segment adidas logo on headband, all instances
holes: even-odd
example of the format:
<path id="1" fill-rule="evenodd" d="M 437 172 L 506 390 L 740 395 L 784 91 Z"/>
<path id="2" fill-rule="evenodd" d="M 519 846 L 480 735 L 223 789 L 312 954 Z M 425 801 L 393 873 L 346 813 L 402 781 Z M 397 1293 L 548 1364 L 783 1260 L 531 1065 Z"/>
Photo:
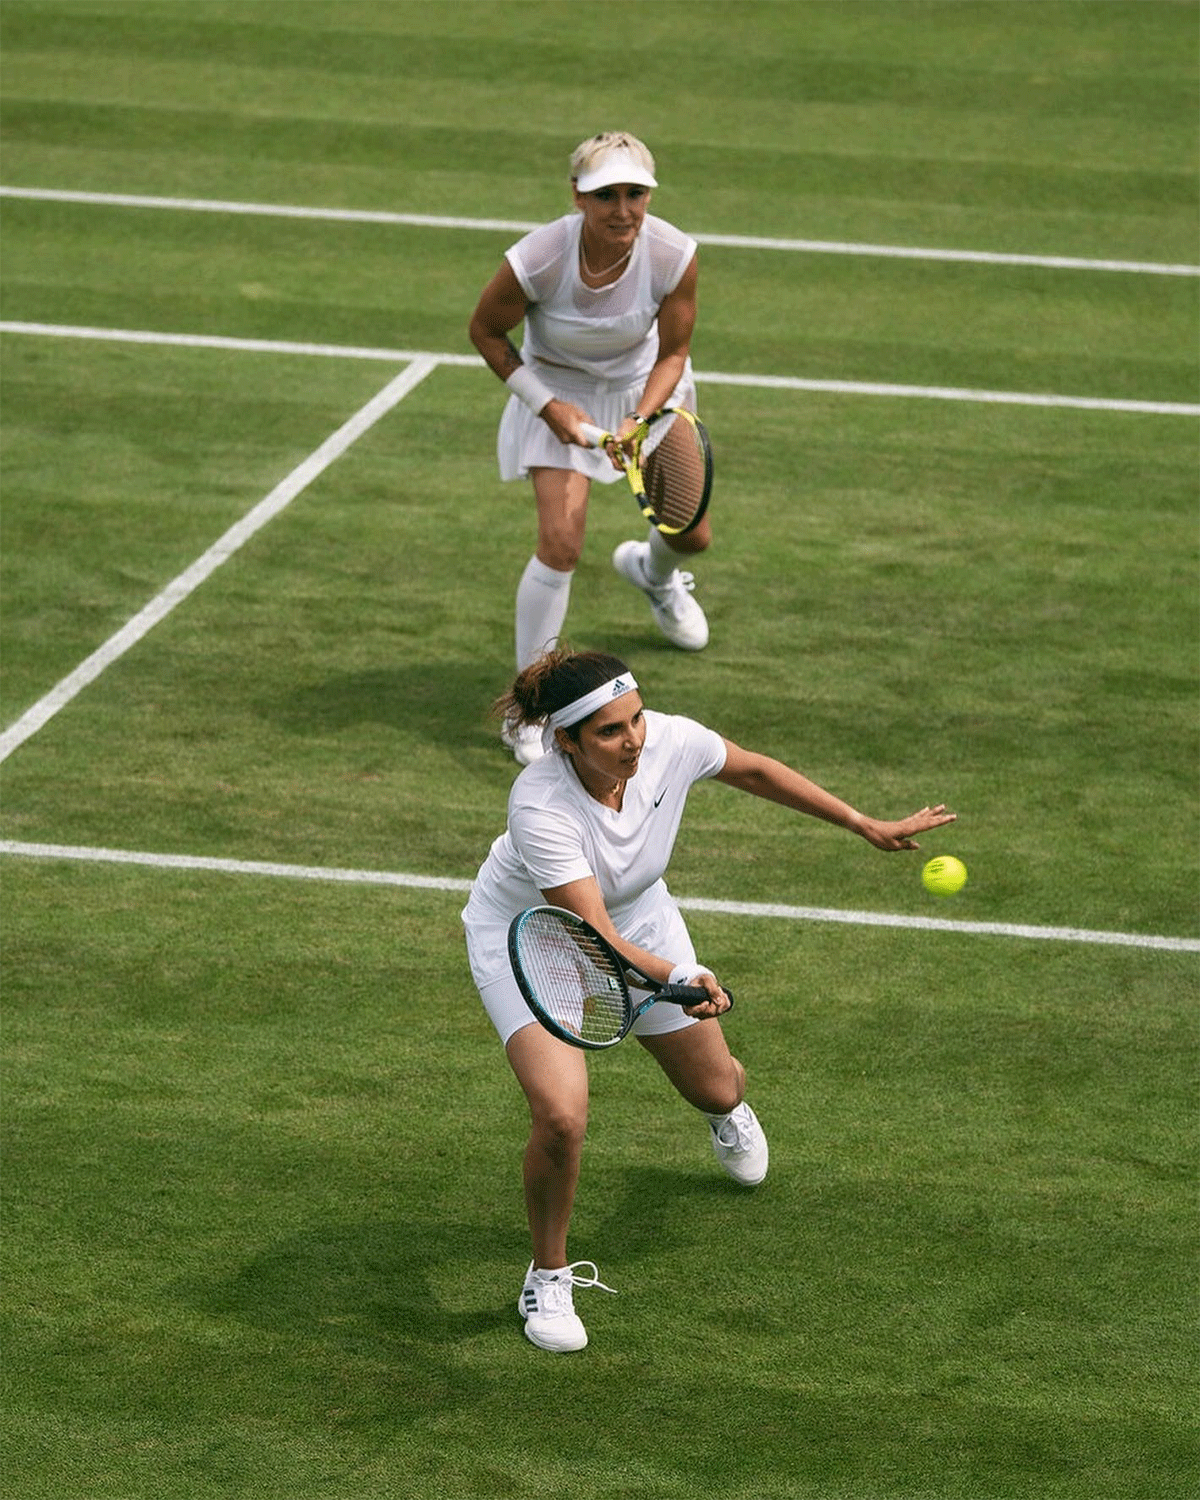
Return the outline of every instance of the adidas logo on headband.
<path id="1" fill-rule="evenodd" d="M 551 728 L 567 727 L 581 721 L 609 702 L 636 689 L 638 685 L 632 673 L 614 678 L 563 707 L 549 714 L 548 721 Z"/>

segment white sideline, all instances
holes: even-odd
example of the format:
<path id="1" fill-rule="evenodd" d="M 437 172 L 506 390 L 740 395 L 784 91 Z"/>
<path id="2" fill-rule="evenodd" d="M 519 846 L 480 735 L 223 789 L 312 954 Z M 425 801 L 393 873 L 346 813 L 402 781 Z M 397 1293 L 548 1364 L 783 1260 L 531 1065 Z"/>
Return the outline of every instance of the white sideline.
<path id="1" fill-rule="evenodd" d="M 685 910 L 783 920 L 835 923 L 1021 939 L 1048 940 L 1184 952 L 1200 952 L 1200 939 L 1070 928 L 930 918 L 861 911 L 694 898 L 677 898 L 678 905 Z M 177 855 L 103 848 L 1 840 L 0 854 L 18 857 L 123 864 L 173 870 L 183 870 L 467 893 L 473 883 L 468 879 L 333 867 L 307 866 L 200 856 Z"/>
<path id="2" fill-rule="evenodd" d="M 316 207 L 130 194 L 0 186 L 0 197 L 147 209 L 236 214 L 326 221 L 525 234 L 539 227 L 538 222 Z M 689 231 L 698 244 L 772 251 L 1035 267 L 1039 268 L 1192 277 L 1200 276 L 1200 266 L 1187 264 L 872 244 L 866 243 L 716 234 Z"/>
<path id="3" fill-rule="evenodd" d="M 362 435 L 437 367 L 433 361 L 417 360 L 384 387 L 205 552 L 171 582 L 120 629 L 0 735 L 0 763 L 124 653 L 138 642 L 259 530 L 275 517 Z"/>
<path id="4" fill-rule="evenodd" d="M 1179 416 L 1200 416 L 1200 404 L 942 387 L 923 387 L 899 384 L 697 371 L 694 378 L 701 384 L 818 392 L 845 395 L 922 399 Z M 211 335 L 189 335 L 75 325 L 62 325 L 2 320 L 0 333 L 152 345 L 221 349 L 233 351 L 392 362 L 429 361 L 434 365 L 485 368 L 480 357 L 462 354 L 260 340 Z"/>

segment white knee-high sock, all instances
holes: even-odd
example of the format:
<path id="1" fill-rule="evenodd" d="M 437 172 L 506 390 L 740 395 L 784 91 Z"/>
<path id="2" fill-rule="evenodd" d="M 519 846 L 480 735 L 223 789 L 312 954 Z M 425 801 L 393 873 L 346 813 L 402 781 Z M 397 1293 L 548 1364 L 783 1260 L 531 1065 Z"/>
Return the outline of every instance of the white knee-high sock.
<path id="1" fill-rule="evenodd" d="M 522 575 L 516 594 L 515 633 L 517 669 L 522 670 L 555 645 L 567 614 L 573 570 L 559 571 L 546 566 L 534 555 L 530 559 Z"/>
<path id="2" fill-rule="evenodd" d="M 653 525 L 648 532 L 649 549 L 644 562 L 644 571 L 651 582 L 657 584 L 665 584 L 679 565 L 679 555 L 669 547 L 661 533 Z"/>

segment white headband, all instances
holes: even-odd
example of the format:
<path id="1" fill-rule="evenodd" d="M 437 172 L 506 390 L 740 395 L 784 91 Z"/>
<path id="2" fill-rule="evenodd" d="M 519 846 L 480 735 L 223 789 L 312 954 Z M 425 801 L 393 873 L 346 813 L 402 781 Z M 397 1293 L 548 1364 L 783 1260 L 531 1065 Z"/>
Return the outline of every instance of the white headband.
<path id="1" fill-rule="evenodd" d="M 551 730 L 569 726 L 584 720 L 605 704 L 636 689 L 638 685 L 631 673 L 625 673 L 614 678 L 549 715 L 548 724 Z"/>

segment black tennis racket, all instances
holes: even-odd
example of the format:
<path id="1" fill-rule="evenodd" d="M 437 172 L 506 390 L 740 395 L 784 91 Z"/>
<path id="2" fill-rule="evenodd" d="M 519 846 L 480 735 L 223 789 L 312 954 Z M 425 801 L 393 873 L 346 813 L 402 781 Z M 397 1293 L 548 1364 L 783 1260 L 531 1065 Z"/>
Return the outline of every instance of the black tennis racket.
<path id="1" fill-rule="evenodd" d="M 541 905 L 519 913 L 509 926 L 508 949 L 513 972 L 524 999 L 539 1022 L 555 1036 L 576 1047 L 599 1050 L 614 1046 L 627 1035 L 637 1018 L 654 1003 L 665 1001 L 685 1006 L 699 1004 L 712 997 L 700 986 L 661 985 L 629 966 L 593 926 L 569 910 Z M 652 992 L 636 1005 L 630 994 L 629 984 Z M 726 990 L 732 1008 L 733 996 Z"/>
<path id="2" fill-rule="evenodd" d="M 705 514 L 711 495 L 713 476 L 712 450 L 707 431 L 696 415 L 682 408 L 663 408 L 644 420 L 617 450 L 633 495 L 644 517 L 664 535 L 681 535 L 696 526 Z M 584 435 L 593 446 L 600 447 L 617 441 L 614 435 L 590 424 L 582 424 Z"/>

